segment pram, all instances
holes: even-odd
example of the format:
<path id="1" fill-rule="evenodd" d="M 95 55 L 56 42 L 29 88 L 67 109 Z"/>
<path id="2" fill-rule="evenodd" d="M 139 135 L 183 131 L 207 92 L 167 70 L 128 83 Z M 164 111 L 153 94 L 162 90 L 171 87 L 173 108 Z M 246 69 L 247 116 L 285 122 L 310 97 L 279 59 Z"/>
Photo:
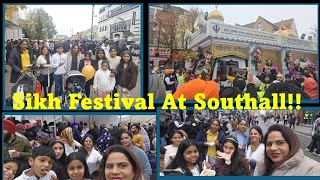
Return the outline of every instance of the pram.
<path id="1" fill-rule="evenodd" d="M 10 97 L 6 99 L 6 106 L 13 106 L 14 103 L 12 98 L 15 93 L 23 93 L 25 96 L 27 93 L 31 93 L 31 94 L 35 93 L 39 93 L 39 97 L 41 97 L 41 85 L 39 81 L 37 81 L 37 77 L 40 75 L 41 71 L 39 66 L 30 64 L 32 65 L 26 65 L 30 68 L 29 69 L 26 73 L 21 74 L 21 75 L 18 79 L 15 85 L 12 87 Z"/>
<path id="2" fill-rule="evenodd" d="M 70 94 L 81 94 L 81 97 L 79 101 L 80 101 L 87 96 L 85 94 L 85 89 L 86 79 L 84 75 L 81 72 L 73 70 L 73 71 L 68 72 L 63 78 L 63 88 L 62 103 L 65 106 L 69 106 L 70 102 Z"/>

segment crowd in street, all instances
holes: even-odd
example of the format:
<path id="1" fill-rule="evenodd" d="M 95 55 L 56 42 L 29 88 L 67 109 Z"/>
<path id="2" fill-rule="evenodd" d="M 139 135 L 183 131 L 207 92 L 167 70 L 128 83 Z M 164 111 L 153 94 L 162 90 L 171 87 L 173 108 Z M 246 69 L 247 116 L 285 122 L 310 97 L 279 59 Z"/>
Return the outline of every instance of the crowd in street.
<path id="1" fill-rule="evenodd" d="M 114 126 L 111 124 L 108 128 L 104 123 L 98 128 L 95 123 L 89 126 L 85 123 L 57 123 L 57 128 L 56 136 L 53 137 L 54 132 L 50 132 L 49 124 L 44 121 L 42 126 L 34 120 L 21 122 L 4 119 L 4 176 L 4 180 L 21 179 L 60 179 L 58 180 L 69 179 L 73 180 L 80 179 L 110 179 L 119 177 L 136 180 L 147 179 L 154 179 L 156 170 L 155 144 L 155 123 L 133 124 L 129 123 L 123 126 Z"/>
<path id="2" fill-rule="evenodd" d="M 172 93 L 175 98 L 179 98 L 182 93 L 189 100 L 193 100 L 195 95 L 198 93 L 202 93 L 206 94 L 206 99 L 212 98 L 227 98 L 232 97 L 234 98 L 245 93 L 250 93 L 250 97 L 253 97 L 259 99 L 263 97 L 272 98 L 272 93 L 284 93 L 301 94 L 301 99 L 310 99 L 314 100 L 318 98 L 318 72 L 315 64 L 308 60 L 304 60 L 305 58 L 293 60 L 289 60 L 288 67 L 284 72 L 288 72 L 288 74 L 283 74 L 272 60 L 268 60 L 260 72 L 253 74 L 252 70 L 248 68 L 242 69 L 234 67 L 229 67 L 226 73 L 222 75 L 222 70 L 217 69 L 216 76 L 213 76 L 214 72 L 214 65 L 218 63 L 216 59 L 212 59 L 212 55 L 206 52 L 204 53 L 200 53 L 199 57 L 195 59 L 192 66 L 187 69 L 181 66 L 177 66 L 173 69 L 171 65 L 167 64 L 167 69 L 162 71 L 156 67 L 150 70 L 150 92 L 157 94 L 157 99 L 164 99 L 165 94 Z"/>
<path id="3" fill-rule="evenodd" d="M 268 121 L 272 116 L 259 117 L 248 113 L 226 114 L 221 113 L 217 116 L 212 118 L 205 117 L 200 111 L 187 110 L 184 114 L 183 110 L 178 113 L 168 112 L 165 118 L 161 119 L 160 130 L 160 142 L 161 146 L 160 155 L 160 160 L 161 176 L 256 176 L 320 176 L 320 163 L 304 155 L 299 139 L 295 132 L 288 125 L 276 124 L 269 126 L 265 134 L 259 125 L 258 119 Z M 312 140 L 306 150 L 315 155 L 320 156 L 320 114 L 317 114 L 315 123 L 312 128 Z M 287 115 L 289 121 L 294 118 L 292 113 Z"/>
<path id="4" fill-rule="evenodd" d="M 37 80 L 37 87 L 31 87 L 36 92 L 41 94 L 41 97 L 47 97 L 47 93 L 51 92 L 54 84 L 54 97 L 59 97 L 63 100 L 68 100 L 68 93 L 81 93 L 83 96 L 90 97 L 90 88 L 92 86 L 97 97 L 105 98 L 107 94 L 119 93 L 121 97 L 130 97 L 132 89 L 136 86 L 138 73 L 138 67 L 140 51 L 140 46 L 133 44 L 128 48 L 126 44 L 119 45 L 107 39 L 103 41 L 64 41 L 63 43 L 57 42 L 36 41 L 30 42 L 26 39 L 19 40 L 7 41 L 6 50 L 6 62 L 11 68 L 10 83 L 14 83 L 18 84 L 24 82 L 19 82 L 21 75 L 26 74 L 30 68 L 30 64 L 42 72 L 35 77 Z M 71 80 L 67 78 L 72 76 Z M 79 71 L 78 75 L 75 71 Z"/>

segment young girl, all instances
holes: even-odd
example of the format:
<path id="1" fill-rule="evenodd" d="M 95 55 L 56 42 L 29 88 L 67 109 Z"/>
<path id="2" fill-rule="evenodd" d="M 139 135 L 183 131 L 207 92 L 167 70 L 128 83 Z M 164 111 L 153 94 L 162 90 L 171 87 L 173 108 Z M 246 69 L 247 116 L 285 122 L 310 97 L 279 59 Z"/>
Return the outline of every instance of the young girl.
<path id="1" fill-rule="evenodd" d="M 198 148 L 194 142 L 194 141 L 188 139 L 184 140 L 183 140 L 179 146 L 178 150 L 174 159 L 169 165 L 167 169 L 171 171 L 165 171 L 165 174 L 170 175 L 170 173 L 175 172 L 180 172 L 184 174 L 182 175 L 193 176 L 199 176 L 203 169 L 203 165 L 199 158 L 199 152 Z M 210 169 L 212 167 L 208 164 L 205 164 L 206 168 Z"/>
<path id="2" fill-rule="evenodd" d="M 101 68 L 101 64 L 103 60 L 107 60 L 105 53 L 106 52 L 102 49 L 98 49 L 96 57 L 96 62 L 98 62 L 98 70 L 102 69 Z"/>
<path id="3" fill-rule="evenodd" d="M 178 150 L 178 148 L 183 139 L 183 133 L 180 131 L 175 131 L 170 135 L 170 139 L 172 143 L 172 144 L 165 146 L 166 151 L 164 159 L 164 163 L 165 163 L 164 167 L 166 170 L 166 168 L 171 162 L 175 157 Z"/>
<path id="4" fill-rule="evenodd" d="M 65 149 L 64 143 L 61 141 L 54 141 L 50 146 L 55 152 L 56 156 L 56 160 L 54 162 L 52 169 L 55 173 L 56 172 L 58 179 L 67 179 L 68 177 L 68 175 L 65 169 L 66 158 Z"/>
<path id="5" fill-rule="evenodd" d="M 240 155 L 239 145 L 237 140 L 235 137 L 231 136 L 227 136 L 224 140 L 222 145 L 223 149 L 223 152 L 217 151 L 218 158 L 216 160 L 216 165 L 215 163 L 216 171 L 216 175 L 221 176 L 235 176 L 250 175 L 249 164 L 248 160 L 244 156 Z"/>
<path id="6" fill-rule="evenodd" d="M 12 158 L 8 159 L 5 159 L 4 162 L 3 168 L 4 180 L 13 180 L 17 172 L 19 167 L 18 168 L 18 163 L 15 159 L 11 159 Z"/>
<path id="7" fill-rule="evenodd" d="M 110 65 L 110 69 L 113 70 L 115 70 L 120 63 L 121 57 L 119 56 L 117 56 L 117 51 L 116 47 L 111 47 L 109 51 L 110 56 L 108 60 L 109 60 Z"/>
<path id="8" fill-rule="evenodd" d="M 120 63 L 117 67 L 117 72 L 118 72 L 117 76 L 118 90 L 119 95 L 120 93 L 120 98 L 123 97 L 130 97 L 131 95 L 130 91 L 136 86 L 138 73 L 138 68 L 135 64 L 132 59 L 132 55 L 127 51 L 126 51 L 122 53 Z"/>
<path id="9" fill-rule="evenodd" d="M 104 98 L 108 95 L 106 94 L 110 94 L 115 86 L 115 77 L 110 77 L 111 72 L 109 69 L 109 63 L 107 60 L 103 60 L 101 64 L 101 69 L 98 70 L 95 74 L 93 86 L 94 92 L 97 96 L 101 98 Z"/>
<path id="10" fill-rule="evenodd" d="M 82 180 L 89 179 L 90 177 L 89 170 L 86 161 L 86 157 L 80 152 L 74 152 L 70 154 L 69 155 L 66 160 L 67 170 L 67 172 L 71 180 Z"/>

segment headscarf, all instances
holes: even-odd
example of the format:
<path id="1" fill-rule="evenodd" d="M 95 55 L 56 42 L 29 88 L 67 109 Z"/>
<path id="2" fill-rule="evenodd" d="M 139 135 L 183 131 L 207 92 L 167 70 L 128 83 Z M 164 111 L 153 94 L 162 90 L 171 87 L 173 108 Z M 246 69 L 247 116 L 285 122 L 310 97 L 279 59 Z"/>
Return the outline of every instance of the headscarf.
<path id="1" fill-rule="evenodd" d="M 74 142 L 72 128 L 68 127 L 64 129 L 61 133 L 60 137 L 61 141 L 63 141 L 65 143 L 69 144 L 71 146 L 75 145 L 74 144 Z"/>
<path id="2" fill-rule="evenodd" d="M 16 128 L 15 124 L 11 121 L 6 119 L 4 121 L 4 130 L 5 130 L 12 134 L 15 132 Z"/>
<path id="3" fill-rule="evenodd" d="M 108 146 L 109 146 L 112 139 L 112 138 L 111 134 L 107 128 L 105 128 L 103 129 L 101 134 L 97 140 L 97 147 L 102 154 L 105 153 L 106 150 Z"/>
<path id="4" fill-rule="evenodd" d="M 311 99 L 317 99 L 318 97 L 318 85 L 316 81 L 315 82 L 314 78 L 308 77 L 310 78 L 306 78 L 304 82 L 304 91 L 308 94 Z"/>

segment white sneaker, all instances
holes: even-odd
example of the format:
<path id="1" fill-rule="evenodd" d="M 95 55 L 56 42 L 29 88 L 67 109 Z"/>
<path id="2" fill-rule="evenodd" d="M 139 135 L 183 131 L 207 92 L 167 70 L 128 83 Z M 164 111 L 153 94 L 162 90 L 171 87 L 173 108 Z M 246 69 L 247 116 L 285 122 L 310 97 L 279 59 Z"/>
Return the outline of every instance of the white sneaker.
<path id="1" fill-rule="evenodd" d="M 306 148 L 306 151 L 310 151 L 310 149 L 308 148 Z"/>
<path id="2" fill-rule="evenodd" d="M 316 152 L 312 153 L 317 156 L 320 156 L 320 154 L 317 154 Z"/>

